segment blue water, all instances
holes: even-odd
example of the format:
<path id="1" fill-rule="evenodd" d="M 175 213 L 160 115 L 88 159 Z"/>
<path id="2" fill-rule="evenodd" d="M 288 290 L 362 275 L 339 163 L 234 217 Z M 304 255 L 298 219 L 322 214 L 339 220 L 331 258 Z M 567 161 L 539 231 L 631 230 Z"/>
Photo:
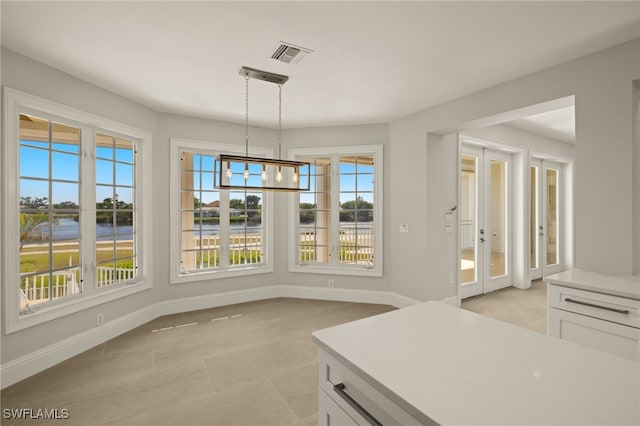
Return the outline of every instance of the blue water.
<path id="1" fill-rule="evenodd" d="M 53 236 L 54 240 L 71 240 L 79 238 L 79 223 L 71 218 L 60 218 L 54 226 L 53 231 Z M 96 237 L 98 241 L 113 240 L 114 229 L 112 225 L 102 224 L 96 224 Z M 128 225 L 117 226 L 117 240 L 130 240 L 133 233 L 133 226 Z M 209 224 L 202 224 L 202 235 L 219 235 L 219 225 Z M 230 225 L 230 234 L 240 234 L 244 233 L 244 227 L 241 225 Z M 255 233 L 260 231 L 261 227 L 250 226 L 246 228 L 248 233 Z M 47 233 L 46 228 L 39 227 L 40 231 Z"/>

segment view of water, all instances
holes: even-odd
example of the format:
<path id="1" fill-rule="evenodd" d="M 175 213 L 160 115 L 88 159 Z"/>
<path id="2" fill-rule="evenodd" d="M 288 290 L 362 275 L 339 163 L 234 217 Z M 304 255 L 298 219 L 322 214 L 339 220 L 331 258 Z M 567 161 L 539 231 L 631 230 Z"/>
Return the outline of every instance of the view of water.
<path id="1" fill-rule="evenodd" d="M 68 240 L 78 238 L 79 234 L 79 223 L 71 218 L 59 218 L 53 229 L 53 234 L 54 240 Z M 97 241 L 112 240 L 114 231 L 113 226 L 105 224 L 96 224 Z M 122 225 L 117 227 L 117 240 L 126 240 L 130 239 L 133 232 L 133 226 L 129 225 Z M 215 235 L 219 234 L 219 225 L 215 224 L 204 224 L 202 227 L 203 235 Z M 244 226 L 240 225 L 230 225 L 230 234 L 240 234 L 244 233 Z M 254 226 L 248 226 L 246 232 L 253 233 L 259 232 L 260 227 Z M 40 228 L 41 231 L 47 233 L 46 229 Z"/>
<path id="2" fill-rule="evenodd" d="M 79 238 L 79 223 L 71 218 L 60 218 L 54 226 L 53 233 L 54 240 L 67 240 Z M 111 240 L 114 232 L 113 226 L 105 224 L 96 224 L 97 241 Z M 117 226 L 117 240 L 126 240 L 130 239 L 133 232 L 133 226 L 129 225 Z M 219 235 L 219 225 L 215 224 L 202 224 L 203 235 Z M 244 225 L 230 225 L 230 234 L 240 234 L 244 233 Z M 260 231 L 260 226 L 250 226 L 246 228 L 248 233 L 256 233 Z M 371 228 L 372 223 L 357 223 L 358 228 L 362 230 Z M 356 223 L 341 223 L 342 229 L 355 227 Z M 39 229 L 46 233 L 46 229 Z"/>

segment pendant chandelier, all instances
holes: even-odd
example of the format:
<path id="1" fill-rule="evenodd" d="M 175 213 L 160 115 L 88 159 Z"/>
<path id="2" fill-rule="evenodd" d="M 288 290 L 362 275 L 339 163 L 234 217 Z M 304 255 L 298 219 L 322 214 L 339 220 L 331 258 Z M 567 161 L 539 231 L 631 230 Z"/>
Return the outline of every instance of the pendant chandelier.
<path id="1" fill-rule="evenodd" d="M 219 188 L 230 189 L 281 191 L 295 192 L 300 191 L 308 191 L 310 184 L 310 163 L 286 160 L 282 160 L 281 155 L 282 135 L 282 85 L 288 80 L 287 76 L 275 74 L 246 67 L 242 67 L 239 74 L 245 78 L 245 156 L 223 154 L 219 156 L 220 163 L 218 180 L 216 179 Z M 249 81 L 252 78 L 277 84 L 279 89 L 278 104 L 278 159 L 273 159 L 257 157 L 249 157 Z"/>

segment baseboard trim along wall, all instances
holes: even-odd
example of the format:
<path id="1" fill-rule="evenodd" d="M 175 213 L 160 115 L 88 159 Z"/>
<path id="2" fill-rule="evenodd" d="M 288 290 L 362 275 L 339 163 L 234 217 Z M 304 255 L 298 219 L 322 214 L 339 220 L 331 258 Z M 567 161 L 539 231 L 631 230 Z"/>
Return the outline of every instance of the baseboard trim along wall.
<path id="1" fill-rule="evenodd" d="M 163 301 L 154 304 L 105 323 L 101 326 L 88 330 L 6 363 L 0 366 L 0 383 L 2 389 L 55 365 L 161 316 L 246 302 L 283 297 L 392 305 L 399 308 L 407 307 L 422 302 L 393 292 L 294 286 L 289 284 L 265 287 Z"/>

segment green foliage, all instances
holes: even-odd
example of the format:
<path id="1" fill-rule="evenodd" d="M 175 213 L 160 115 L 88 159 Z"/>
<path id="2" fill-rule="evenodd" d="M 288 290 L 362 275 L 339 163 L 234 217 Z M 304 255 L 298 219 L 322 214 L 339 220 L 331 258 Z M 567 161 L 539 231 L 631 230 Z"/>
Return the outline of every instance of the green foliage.
<path id="1" fill-rule="evenodd" d="M 49 217 L 47 213 L 43 212 L 40 212 L 32 214 L 21 213 L 19 218 L 20 232 L 20 249 L 22 249 L 23 245 L 28 241 L 35 238 L 35 234 L 37 231 L 39 226 L 49 222 Z"/>
<path id="2" fill-rule="evenodd" d="M 340 220 L 342 222 L 369 222 L 373 221 L 373 204 L 365 200 L 361 197 L 357 197 L 357 199 L 341 203 Z"/>
<path id="3" fill-rule="evenodd" d="M 316 213 L 315 209 L 317 204 L 309 203 L 299 203 L 299 211 L 300 223 L 305 224 L 314 223 L 316 219 Z"/>
<path id="4" fill-rule="evenodd" d="M 44 197 L 40 198 L 39 197 L 33 198 L 29 196 L 25 197 L 20 197 L 20 208 L 35 209 L 46 207 L 48 207 L 48 197 Z"/>
<path id="5" fill-rule="evenodd" d="M 96 223 L 107 224 L 113 224 L 114 216 L 114 208 L 116 209 L 115 214 L 116 225 L 133 225 L 133 215 L 132 213 L 133 205 L 126 203 L 123 201 L 118 201 L 114 204 L 112 198 L 105 198 L 102 202 L 96 203 Z"/>

